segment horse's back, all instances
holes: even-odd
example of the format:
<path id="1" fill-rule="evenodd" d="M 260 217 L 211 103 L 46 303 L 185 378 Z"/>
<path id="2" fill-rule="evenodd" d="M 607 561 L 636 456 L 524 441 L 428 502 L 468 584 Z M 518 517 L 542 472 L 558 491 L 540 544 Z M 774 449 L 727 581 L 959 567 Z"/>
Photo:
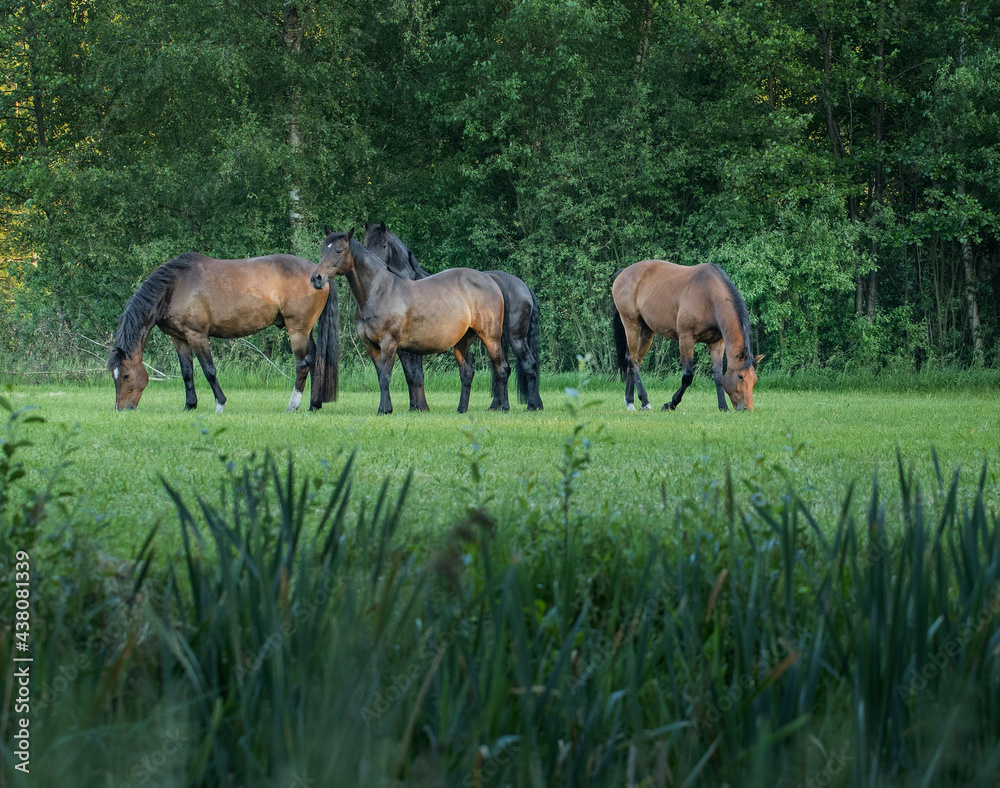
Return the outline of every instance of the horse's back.
<path id="1" fill-rule="evenodd" d="M 202 331 L 216 337 L 240 337 L 255 333 L 275 323 L 278 319 L 307 322 L 311 327 L 322 308 L 329 288 L 317 292 L 310 282 L 310 275 L 316 266 L 307 260 L 292 255 L 280 254 L 241 259 L 222 259 L 189 253 L 190 270 L 176 281 L 166 323 L 182 333 L 187 330 Z"/>
<path id="2" fill-rule="evenodd" d="M 613 287 L 613 295 L 618 312 L 634 319 L 641 318 L 655 333 L 674 338 L 683 330 L 698 330 L 698 324 L 710 318 L 715 293 L 720 279 L 718 269 L 711 264 L 681 265 L 661 260 L 643 260 L 622 270 L 616 278 Z"/>

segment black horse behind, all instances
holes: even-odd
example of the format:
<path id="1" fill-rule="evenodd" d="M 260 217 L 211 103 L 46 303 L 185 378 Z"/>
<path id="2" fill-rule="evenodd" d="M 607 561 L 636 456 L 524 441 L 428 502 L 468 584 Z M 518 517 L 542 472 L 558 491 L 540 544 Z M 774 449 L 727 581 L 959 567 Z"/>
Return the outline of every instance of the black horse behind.
<path id="1" fill-rule="evenodd" d="M 502 271 L 485 271 L 498 285 L 503 295 L 505 306 L 501 344 L 505 357 L 512 349 L 516 360 L 515 373 L 519 401 L 527 405 L 527 410 L 543 410 L 543 404 L 539 394 L 540 354 L 539 310 L 536 296 L 529 286 L 520 278 Z M 404 278 L 415 280 L 426 278 L 430 274 L 422 269 L 410 249 L 382 222 L 371 224 L 366 222 L 364 243 L 367 248 L 382 259 L 392 272 Z M 400 350 L 398 356 L 403 367 L 409 390 L 411 410 L 428 410 L 424 389 L 423 358 Z"/>

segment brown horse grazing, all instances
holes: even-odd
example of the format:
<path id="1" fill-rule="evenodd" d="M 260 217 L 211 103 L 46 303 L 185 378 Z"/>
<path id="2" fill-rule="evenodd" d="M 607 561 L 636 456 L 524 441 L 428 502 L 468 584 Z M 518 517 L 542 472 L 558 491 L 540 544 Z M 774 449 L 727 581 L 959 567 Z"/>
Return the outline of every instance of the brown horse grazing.
<path id="1" fill-rule="evenodd" d="M 238 260 L 219 260 L 187 252 L 160 266 L 144 281 L 130 299 L 121 316 L 108 364 L 116 386 L 116 410 L 135 410 L 149 379 L 141 359 L 151 329 L 156 326 L 171 338 L 178 354 L 186 393 L 186 409 L 196 408 L 192 355 L 197 357 L 215 396 L 217 412 L 222 413 L 226 398 L 219 386 L 209 344 L 209 337 L 234 338 L 248 336 L 274 324 L 287 329 L 296 364 L 296 377 L 288 411 L 299 408 L 307 374 L 312 373 L 311 409 L 336 399 L 338 378 L 339 322 L 336 291 L 332 287 L 318 292 L 311 286 L 310 276 L 315 266 L 309 261 L 286 254 Z M 317 329 L 315 342 L 311 335 L 314 324 Z"/>
<path id="2" fill-rule="evenodd" d="M 507 384 L 510 368 L 501 347 L 504 303 L 500 289 L 489 276 L 469 268 L 455 268 L 415 281 L 402 278 L 392 273 L 379 257 L 353 238 L 354 227 L 347 233 L 332 233 L 327 228 L 319 263 L 311 279 L 313 286 L 320 289 L 335 275 L 344 275 L 357 301 L 356 328 L 376 367 L 381 393 L 379 414 L 392 413 L 389 385 L 394 362 L 398 349 L 419 355 L 438 353 L 453 348 L 460 369 L 461 391 L 458 413 L 467 412 L 474 370 L 469 358 L 469 343 L 477 334 L 483 342 L 493 365 L 493 409 L 509 410 Z"/>
<path id="3" fill-rule="evenodd" d="M 519 401 L 526 404 L 528 411 L 540 411 L 544 407 L 539 393 L 540 363 L 539 307 L 535 294 L 523 280 L 511 274 L 495 271 L 485 271 L 499 286 L 504 299 L 504 321 L 501 343 L 506 358 L 508 349 L 514 350 L 516 382 Z M 392 272 L 407 279 L 416 280 L 431 276 L 418 263 L 412 252 L 383 222 L 373 224 L 365 223 L 364 245 L 380 257 Z M 400 350 L 398 355 L 404 370 L 409 392 L 411 410 L 428 410 L 423 385 L 423 358 Z"/>
<path id="4" fill-rule="evenodd" d="M 684 266 L 657 260 L 645 260 L 619 271 L 612 287 L 614 306 L 612 319 L 619 369 L 626 382 L 625 404 L 634 411 L 633 394 L 637 387 L 643 410 L 651 409 L 639 375 L 639 367 L 656 334 L 678 340 L 682 370 L 681 386 L 663 409 L 674 410 L 693 379 L 693 356 L 695 342 L 709 345 L 720 411 L 728 410 L 724 394 L 729 396 L 736 410 L 753 410 L 752 391 L 757 378 L 754 366 L 764 357 L 752 355 L 749 318 L 745 302 L 733 283 L 718 266 L 710 264 Z M 727 362 L 723 374 L 723 356 Z"/>

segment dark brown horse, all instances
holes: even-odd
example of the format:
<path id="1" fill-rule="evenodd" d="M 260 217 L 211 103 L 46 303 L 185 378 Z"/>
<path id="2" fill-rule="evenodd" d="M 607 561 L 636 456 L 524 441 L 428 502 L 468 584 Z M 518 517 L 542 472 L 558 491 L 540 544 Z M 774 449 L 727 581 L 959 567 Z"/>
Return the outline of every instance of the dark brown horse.
<path id="1" fill-rule="evenodd" d="M 618 271 L 612 289 L 614 304 L 612 319 L 619 369 L 626 382 L 625 404 L 634 411 L 633 394 L 637 388 L 643 410 L 651 408 L 639 375 L 639 367 L 656 334 L 678 340 L 682 370 L 681 386 L 663 409 L 674 410 L 693 379 L 694 344 L 703 343 L 709 346 L 720 411 L 728 410 L 725 397 L 727 393 L 736 410 L 753 410 L 752 391 L 757 378 L 755 366 L 763 356 L 753 357 L 748 313 L 745 302 L 733 283 L 718 266 L 707 264 L 684 266 L 657 260 L 645 260 Z M 723 357 L 727 367 L 723 373 Z"/>
<path id="2" fill-rule="evenodd" d="M 455 268 L 415 281 L 402 278 L 392 273 L 379 257 L 353 238 L 354 228 L 345 234 L 326 231 L 320 262 L 312 276 L 313 287 L 321 288 L 335 275 L 344 275 L 357 301 L 356 324 L 358 332 L 376 367 L 381 393 L 379 414 L 392 413 L 389 385 L 394 361 L 399 349 L 418 355 L 427 355 L 453 349 L 460 368 L 461 391 L 458 413 L 467 412 L 474 370 L 469 358 L 469 343 L 476 335 L 482 340 L 493 365 L 493 409 L 509 410 L 507 382 L 510 370 L 501 348 L 504 302 L 499 288 L 489 276 L 469 268 Z"/>
<path id="3" fill-rule="evenodd" d="M 288 412 L 299 408 L 306 376 L 312 374 L 311 409 L 337 398 L 339 327 L 336 291 L 331 287 L 317 293 L 309 281 L 315 266 L 305 259 L 283 254 L 240 260 L 221 260 L 186 252 L 155 269 L 131 297 L 119 321 L 114 344 L 108 363 L 116 388 L 116 410 L 135 409 L 149 379 L 142 362 L 143 350 L 154 325 L 170 337 L 178 354 L 186 393 L 186 409 L 196 408 L 197 400 L 194 386 L 192 356 L 196 356 L 213 391 L 219 414 L 227 400 L 219 385 L 209 345 L 209 337 L 234 338 L 248 336 L 274 324 L 287 329 L 296 364 L 296 376 Z M 311 334 L 314 324 L 317 328 L 315 342 Z"/>
<path id="4" fill-rule="evenodd" d="M 537 299 L 530 287 L 520 278 L 502 271 L 485 271 L 500 287 L 505 303 L 504 320 L 501 344 L 506 359 L 509 350 L 513 350 L 518 398 L 531 411 L 544 409 L 539 393 L 540 362 L 539 309 Z M 431 276 L 418 263 L 412 252 L 383 222 L 372 224 L 366 223 L 364 245 L 379 256 L 392 272 L 407 279 L 416 280 Z M 423 357 L 402 351 L 398 354 L 408 385 L 411 410 L 428 410 L 423 385 Z"/>

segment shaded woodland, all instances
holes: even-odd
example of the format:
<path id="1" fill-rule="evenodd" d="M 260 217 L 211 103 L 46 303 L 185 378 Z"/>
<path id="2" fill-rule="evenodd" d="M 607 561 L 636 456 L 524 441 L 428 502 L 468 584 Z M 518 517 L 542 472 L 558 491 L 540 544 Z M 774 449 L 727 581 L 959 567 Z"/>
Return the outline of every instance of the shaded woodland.
<path id="1" fill-rule="evenodd" d="M 740 288 L 750 307 L 757 346 L 776 368 L 913 369 L 928 362 L 994 367 L 1000 358 L 1000 46 L 996 4 L 985 0 L 804 0 L 796 2 L 399 0 L 373 5 L 354 0 L 191 3 L 155 0 L 0 0 L 0 355 L 9 363 L 44 346 L 56 353 L 109 338 L 126 299 L 153 268 L 185 250 L 232 258 L 284 251 L 316 259 L 322 229 L 385 220 L 431 272 L 454 266 L 509 270 L 533 286 L 542 306 L 543 361 L 549 372 L 574 368 L 581 353 L 610 369 L 611 339 L 607 315 L 611 277 L 618 268 L 647 257 L 720 264 Z M 269 353 L 285 340 L 277 332 L 263 340 Z M 646 363 L 668 363 L 668 344 Z"/>

